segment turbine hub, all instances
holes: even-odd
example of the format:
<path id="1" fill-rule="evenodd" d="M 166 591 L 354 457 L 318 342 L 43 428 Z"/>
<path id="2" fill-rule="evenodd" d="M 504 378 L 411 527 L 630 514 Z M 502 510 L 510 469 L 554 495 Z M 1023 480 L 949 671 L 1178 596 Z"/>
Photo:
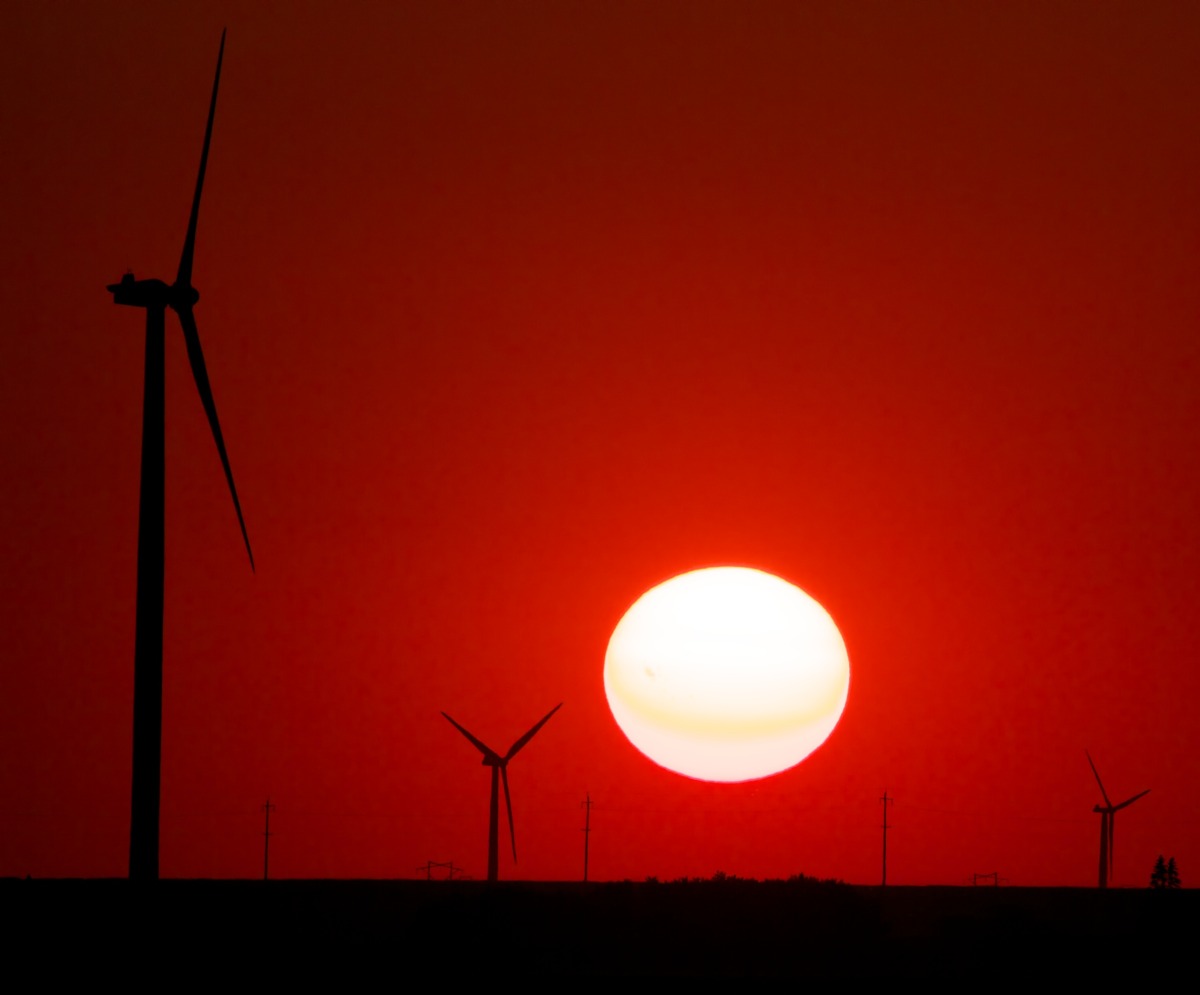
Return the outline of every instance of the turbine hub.
<path id="1" fill-rule="evenodd" d="M 177 310 L 187 309 L 194 306 L 198 301 L 200 297 L 198 290 L 188 284 L 182 286 L 177 283 L 171 287 L 172 307 Z"/>

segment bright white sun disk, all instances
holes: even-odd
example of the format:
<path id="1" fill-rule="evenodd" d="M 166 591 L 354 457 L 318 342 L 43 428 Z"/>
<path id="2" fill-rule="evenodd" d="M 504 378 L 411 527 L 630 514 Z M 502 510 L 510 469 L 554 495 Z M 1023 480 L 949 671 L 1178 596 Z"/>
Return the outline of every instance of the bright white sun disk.
<path id="1" fill-rule="evenodd" d="M 793 585 L 767 573 L 742 567 L 717 567 L 680 575 L 646 592 L 625 614 L 610 639 L 604 670 L 605 692 L 615 720 L 636 748 L 663 767 L 698 779 L 733 782 L 761 778 L 796 765 L 825 741 L 840 717 L 848 695 L 849 667 L 844 643 L 832 619 L 817 602 Z"/>

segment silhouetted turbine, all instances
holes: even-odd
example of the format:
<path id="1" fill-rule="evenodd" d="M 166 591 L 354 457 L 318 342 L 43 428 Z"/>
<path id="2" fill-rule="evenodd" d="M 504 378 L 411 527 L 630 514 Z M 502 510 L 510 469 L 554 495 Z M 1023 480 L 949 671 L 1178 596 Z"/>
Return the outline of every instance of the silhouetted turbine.
<path id="1" fill-rule="evenodd" d="M 116 304 L 146 309 L 146 331 L 138 554 L 137 605 L 135 650 L 133 759 L 129 878 L 152 881 L 158 877 L 161 746 L 164 554 L 165 311 L 169 306 L 179 318 L 194 380 L 209 422 L 227 480 L 252 568 L 254 561 L 219 422 L 193 312 L 200 295 L 191 284 L 197 221 L 215 113 L 225 38 L 223 30 L 196 186 L 186 236 L 175 282 L 169 286 L 159 279 L 136 280 L 131 272 L 108 288 Z"/>
<path id="2" fill-rule="evenodd" d="M 1089 752 L 1084 750 L 1105 802 L 1104 806 L 1095 805 L 1093 811 L 1101 816 L 1099 868 L 1098 888 L 1103 889 L 1107 888 L 1113 865 L 1113 848 L 1115 824 L 1115 812 L 1128 806 L 1148 793 L 1151 789 L 1142 792 L 1115 806 L 1111 804 Z"/>
<path id="3" fill-rule="evenodd" d="M 493 882 L 498 879 L 498 805 L 499 783 L 503 782 L 506 809 L 508 817 L 514 864 L 517 860 L 515 833 L 506 767 L 508 763 L 533 737 L 563 704 L 559 703 L 511 746 L 507 753 L 502 757 L 477 738 L 444 711 L 442 715 L 483 754 L 482 764 L 492 768 L 489 820 L 488 881 Z"/>

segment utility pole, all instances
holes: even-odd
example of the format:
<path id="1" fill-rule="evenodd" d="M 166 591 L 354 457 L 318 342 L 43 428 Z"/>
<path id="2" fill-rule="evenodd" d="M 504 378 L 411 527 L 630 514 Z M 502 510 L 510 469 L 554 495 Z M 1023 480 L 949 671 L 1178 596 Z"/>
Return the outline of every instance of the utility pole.
<path id="1" fill-rule="evenodd" d="M 589 846 L 590 830 L 590 811 L 592 804 L 590 797 L 590 792 L 586 796 L 586 801 L 580 806 L 585 808 L 585 826 L 582 831 L 585 836 L 584 861 L 583 882 L 588 883 Z"/>
<path id="2" fill-rule="evenodd" d="M 890 827 L 887 821 L 887 809 L 889 804 L 894 804 L 894 798 L 890 799 L 885 788 L 885 793 L 880 800 L 883 806 L 882 839 L 882 879 L 881 886 L 886 886 L 887 882 L 887 832 Z"/>
<path id="3" fill-rule="evenodd" d="M 263 881 L 268 880 L 269 874 L 269 841 L 272 834 L 269 829 L 270 813 L 275 807 L 268 796 L 266 803 L 263 807 L 265 814 L 264 845 Z"/>

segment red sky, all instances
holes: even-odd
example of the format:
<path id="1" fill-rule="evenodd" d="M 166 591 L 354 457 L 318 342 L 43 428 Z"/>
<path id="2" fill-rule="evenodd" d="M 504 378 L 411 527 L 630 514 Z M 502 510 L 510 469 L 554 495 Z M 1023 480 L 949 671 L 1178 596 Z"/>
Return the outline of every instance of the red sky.
<path id="1" fill-rule="evenodd" d="M 196 252 L 197 320 L 259 572 L 252 574 L 173 316 L 168 326 L 166 603 L 162 874 L 249 877 L 261 872 L 261 803 L 274 799 L 272 870 L 282 876 L 405 877 L 430 858 L 485 874 L 488 774 L 442 709 L 501 751 L 559 700 L 566 704 L 510 767 L 521 863 L 501 875 L 560 880 L 581 874 L 584 792 L 593 796 L 592 876 L 807 875 L 877 881 L 882 792 L 892 793 L 889 881 L 956 884 L 992 870 L 1016 884 L 1090 885 L 1096 878 L 1099 796 L 1083 753 L 1090 748 L 1113 800 L 1154 789 L 1117 820 L 1116 883 L 1144 885 L 1158 853 L 1176 856 L 1185 885 L 1200 873 L 1197 604 L 1200 593 L 1200 279 L 1200 8 L 1193 4 L 396 3 L 206 4 L 6 4 L 0 12 L 0 256 L 3 513 L 0 606 L 0 874 L 122 876 L 127 866 L 143 318 L 104 290 L 123 273 L 172 278 L 182 244 L 221 27 L 230 31 Z M 604 702 L 601 665 L 611 628 L 643 590 L 686 569 L 728 562 L 774 571 L 817 597 L 839 624 L 851 657 L 850 701 L 835 734 L 799 768 L 736 787 L 693 782 L 655 767 L 624 741 Z"/>

